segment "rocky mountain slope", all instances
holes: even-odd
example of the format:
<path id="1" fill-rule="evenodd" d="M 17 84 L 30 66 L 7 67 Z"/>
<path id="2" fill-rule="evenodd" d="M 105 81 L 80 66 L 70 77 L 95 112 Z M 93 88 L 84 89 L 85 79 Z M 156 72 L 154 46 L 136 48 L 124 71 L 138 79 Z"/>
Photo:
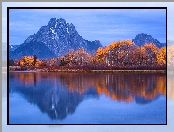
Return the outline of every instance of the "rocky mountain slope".
<path id="1" fill-rule="evenodd" d="M 27 55 L 31 55 L 35 54 L 40 58 L 46 58 L 57 57 L 63 55 L 72 49 L 76 50 L 80 48 L 84 48 L 87 52 L 92 53 L 96 51 L 99 47 L 103 47 L 102 46 L 99 40 L 91 41 L 90 41 L 83 39 L 83 37 L 79 35 L 75 28 L 75 26 L 71 23 L 72 24 L 67 23 L 64 19 L 60 18 L 60 19 L 55 18 L 51 18 L 47 25 L 46 26 L 42 26 L 39 31 L 35 34 L 34 35 L 30 35 L 24 42 L 23 44 L 22 44 L 16 49 L 10 53 L 10 58 L 13 59 L 18 59 L 22 56 Z"/>

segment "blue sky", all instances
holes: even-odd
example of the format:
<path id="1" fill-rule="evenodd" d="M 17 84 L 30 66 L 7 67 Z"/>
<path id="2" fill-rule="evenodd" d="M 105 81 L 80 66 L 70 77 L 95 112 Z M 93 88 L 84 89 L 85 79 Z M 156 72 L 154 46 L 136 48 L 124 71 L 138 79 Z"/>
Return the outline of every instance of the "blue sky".
<path id="1" fill-rule="evenodd" d="M 135 38 L 136 35 L 140 33 L 144 33 L 148 34 L 157 39 L 161 42 L 166 42 L 166 14 L 165 10 L 157 9 L 99 9 L 71 9 L 67 10 L 63 9 L 10 9 L 10 20 L 9 18 L 10 25 L 10 45 L 15 45 L 23 43 L 28 36 L 35 33 L 39 30 L 41 26 L 47 25 L 50 18 L 61 18 L 65 19 L 68 23 L 72 23 L 75 25 L 76 29 L 81 36 L 85 39 L 92 41 L 93 40 L 100 40 L 103 46 L 108 45 L 114 41 L 120 40 L 131 39 Z"/>

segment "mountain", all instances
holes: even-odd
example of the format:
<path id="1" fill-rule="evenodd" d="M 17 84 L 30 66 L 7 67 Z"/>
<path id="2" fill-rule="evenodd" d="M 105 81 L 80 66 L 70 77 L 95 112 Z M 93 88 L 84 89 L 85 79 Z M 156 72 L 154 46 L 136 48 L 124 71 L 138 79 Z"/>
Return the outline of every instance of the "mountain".
<path id="1" fill-rule="evenodd" d="M 21 44 L 18 48 L 13 51 L 10 51 L 10 59 L 18 59 L 18 61 L 21 57 L 22 56 L 30 56 L 37 55 L 38 58 L 43 58 L 56 57 L 56 55 L 51 51 L 50 50 L 45 44 L 41 42 L 37 42 L 37 43 L 30 41 L 32 42 L 27 43 L 27 44 L 25 43 Z"/>
<path id="2" fill-rule="evenodd" d="M 161 43 L 156 39 L 154 39 L 151 35 L 147 35 L 147 34 L 142 33 L 137 35 L 136 35 L 135 39 L 132 39 L 133 42 L 138 46 L 144 45 L 146 43 L 153 43 L 159 48 L 164 47 L 162 46 L 166 46 L 166 44 L 165 43 Z"/>
<path id="3" fill-rule="evenodd" d="M 72 49 L 76 50 L 80 48 L 84 48 L 88 53 L 92 53 L 96 51 L 99 47 L 103 47 L 102 46 L 99 40 L 91 41 L 86 40 L 81 37 L 76 30 L 74 25 L 71 22 L 70 24 L 65 21 L 65 20 L 61 18 L 59 19 L 55 18 L 51 18 L 47 25 L 46 26 L 42 26 L 36 34 L 32 35 L 31 35 L 25 40 L 23 44 L 22 44 L 16 49 L 12 52 L 11 53 L 10 57 L 13 59 L 19 59 L 21 56 L 26 55 L 33 55 L 35 52 L 37 56 L 49 58 L 53 57 L 57 57 L 63 55 L 69 51 L 71 49 Z M 38 48 L 36 47 L 41 47 L 39 46 L 44 46 L 44 51 L 42 51 Z M 37 55 L 39 49 L 39 54 L 39 56 L 38 54 Z M 30 50 L 28 49 L 29 47 L 30 49 Z M 47 53 L 48 51 L 48 55 Z"/>
<path id="4" fill-rule="evenodd" d="M 84 40 L 86 41 L 88 46 L 86 51 L 88 51 L 88 53 L 94 53 L 99 47 L 103 47 L 102 46 L 99 40 L 92 41 Z"/>
<path id="5" fill-rule="evenodd" d="M 9 50 L 12 51 L 13 51 L 19 47 L 19 45 L 9 45 Z"/>

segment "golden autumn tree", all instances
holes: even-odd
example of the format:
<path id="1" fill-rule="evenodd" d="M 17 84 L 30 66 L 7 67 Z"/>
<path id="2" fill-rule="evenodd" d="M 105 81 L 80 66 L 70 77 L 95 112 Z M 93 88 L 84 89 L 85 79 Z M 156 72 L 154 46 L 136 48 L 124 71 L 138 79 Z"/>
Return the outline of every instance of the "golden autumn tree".
<path id="1" fill-rule="evenodd" d="M 37 59 L 35 63 L 36 64 L 32 66 L 38 67 L 41 66 L 41 62 L 42 64 L 41 60 Z"/>
<path id="2" fill-rule="evenodd" d="M 162 47 L 161 50 L 160 48 L 157 54 L 157 61 L 158 65 L 163 66 L 167 65 L 166 64 L 166 47 Z"/>
<path id="3" fill-rule="evenodd" d="M 99 47 L 97 51 L 95 52 L 94 56 L 96 64 L 98 64 L 108 66 L 121 66 L 125 65 L 125 63 L 129 64 L 127 63 L 130 63 L 128 61 L 129 57 L 128 56 L 129 54 L 129 50 L 132 45 L 133 47 L 133 42 L 130 40 L 127 40 L 123 41 L 116 41 L 110 44 L 110 45 L 103 48 L 104 47 Z M 124 64 L 123 62 L 124 62 L 125 62 Z"/>
<path id="4" fill-rule="evenodd" d="M 146 52 L 148 55 L 147 64 L 151 66 L 151 67 L 155 67 L 157 64 L 157 55 L 159 48 L 153 43 L 149 43 L 151 44 L 144 44 L 144 49 L 145 47 Z"/>
<path id="5" fill-rule="evenodd" d="M 20 66 L 33 66 L 34 62 L 34 57 L 32 56 L 23 56 L 20 60 Z"/>
<path id="6" fill-rule="evenodd" d="M 43 59 L 37 59 L 36 62 L 35 66 L 37 67 L 42 66 L 48 66 L 47 60 Z"/>
<path id="7" fill-rule="evenodd" d="M 132 41 L 133 40 L 126 40 L 122 41 L 119 41 L 111 43 L 109 46 L 103 47 L 99 47 L 92 58 L 92 62 L 96 63 L 96 65 L 108 66 L 112 68 L 137 68 L 152 68 L 164 66 L 166 62 L 165 63 L 166 57 L 165 53 L 166 48 L 164 47 L 160 49 L 153 43 L 148 44 L 144 44 L 144 45 L 139 47 L 135 45 Z"/>
<path id="8" fill-rule="evenodd" d="M 70 50 L 69 52 L 68 50 L 68 54 L 67 52 L 64 57 L 64 61 L 68 66 L 72 66 L 74 62 L 73 61 L 74 57 L 75 58 L 74 50 Z"/>
<path id="9" fill-rule="evenodd" d="M 142 67 L 147 66 L 147 61 L 149 58 L 148 54 L 145 47 L 143 46 L 139 46 L 141 47 L 137 47 L 135 50 L 131 50 L 133 51 L 133 60 L 132 58 L 133 64 L 131 64 L 138 67 Z"/>
<path id="10" fill-rule="evenodd" d="M 63 56 L 61 56 L 58 58 L 58 62 L 61 66 L 63 61 L 64 64 L 62 65 L 67 66 L 73 67 L 76 66 L 81 66 L 79 67 L 89 66 L 91 62 L 92 58 L 93 57 L 82 48 L 78 49 L 76 51 L 72 50 L 71 50 Z"/>
<path id="11" fill-rule="evenodd" d="M 140 52 L 140 64 L 143 66 L 147 66 L 148 54 L 146 51 L 146 48 L 144 46 L 140 46 L 139 48 Z"/>
<path id="12" fill-rule="evenodd" d="M 19 62 L 19 65 L 22 66 L 36 66 L 36 67 L 40 66 L 42 62 L 38 59 L 36 59 L 35 61 L 34 56 L 25 56 L 21 57 L 21 58 Z"/>
<path id="13" fill-rule="evenodd" d="M 56 58 L 50 58 L 49 61 L 49 66 L 55 66 L 56 64 Z"/>
<path id="14" fill-rule="evenodd" d="M 78 66 L 83 66 L 81 67 L 85 66 L 88 66 L 90 64 L 91 56 L 90 54 L 86 52 L 83 48 L 81 48 L 77 50 L 74 52 L 74 57 L 72 59 L 73 63 L 77 65 Z"/>
<path id="15" fill-rule="evenodd" d="M 103 48 L 101 47 L 99 47 L 96 52 L 95 55 L 96 64 L 104 64 L 105 63 L 105 59 L 103 51 Z"/>
<path id="16" fill-rule="evenodd" d="M 130 40 L 125 40 L 123 41 L 119 41 L 111 43 L 112 44 L 108 46 L 109 48 L 107 50 L 106 57 L 106 61 L 108 66 L 117 67 L 128 67 L 126 66 L 130 65 L 131 61 L 130 63 L 130 58 L 131 52 L 130 54 L 131 48 L 132 50 L 134 46 L 135 47 L 134 43 Z M 104 51 L 106 49 L 105 47 Z"/>

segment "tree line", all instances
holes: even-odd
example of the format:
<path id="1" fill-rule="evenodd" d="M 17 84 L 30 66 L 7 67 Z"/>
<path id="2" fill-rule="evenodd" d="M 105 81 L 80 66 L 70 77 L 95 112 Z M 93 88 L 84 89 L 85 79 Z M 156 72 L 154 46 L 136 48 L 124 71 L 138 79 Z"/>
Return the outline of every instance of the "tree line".
<path id="1" fill-rule="evenodd" d="M 17 65 L 22 67 L 25 66 L 29 66 L 42 67 L 46 66 L 57 67 L 80 68 L 97 69 L 165 69 L 166 67 L 166 47 L 158 48 L 154 43 L 146 44 L 142 45 L 144 46 L 137 46 L 130 40 L 126 40 L 122 41 L 117 41 L 112 43 L 108 46 L 103 47 L 99 47 L 97 51 L 95 53 L 91 54 L 87 53 L 83 48 L 81 48 L 77 50 L 71 50 L 64 55 L 60 56 L 56 58 L 44 59 L 37 59 L 37 55 L 31 56 L 22 56 L 20 60 L 10 60 L 9 65 Z"/>

